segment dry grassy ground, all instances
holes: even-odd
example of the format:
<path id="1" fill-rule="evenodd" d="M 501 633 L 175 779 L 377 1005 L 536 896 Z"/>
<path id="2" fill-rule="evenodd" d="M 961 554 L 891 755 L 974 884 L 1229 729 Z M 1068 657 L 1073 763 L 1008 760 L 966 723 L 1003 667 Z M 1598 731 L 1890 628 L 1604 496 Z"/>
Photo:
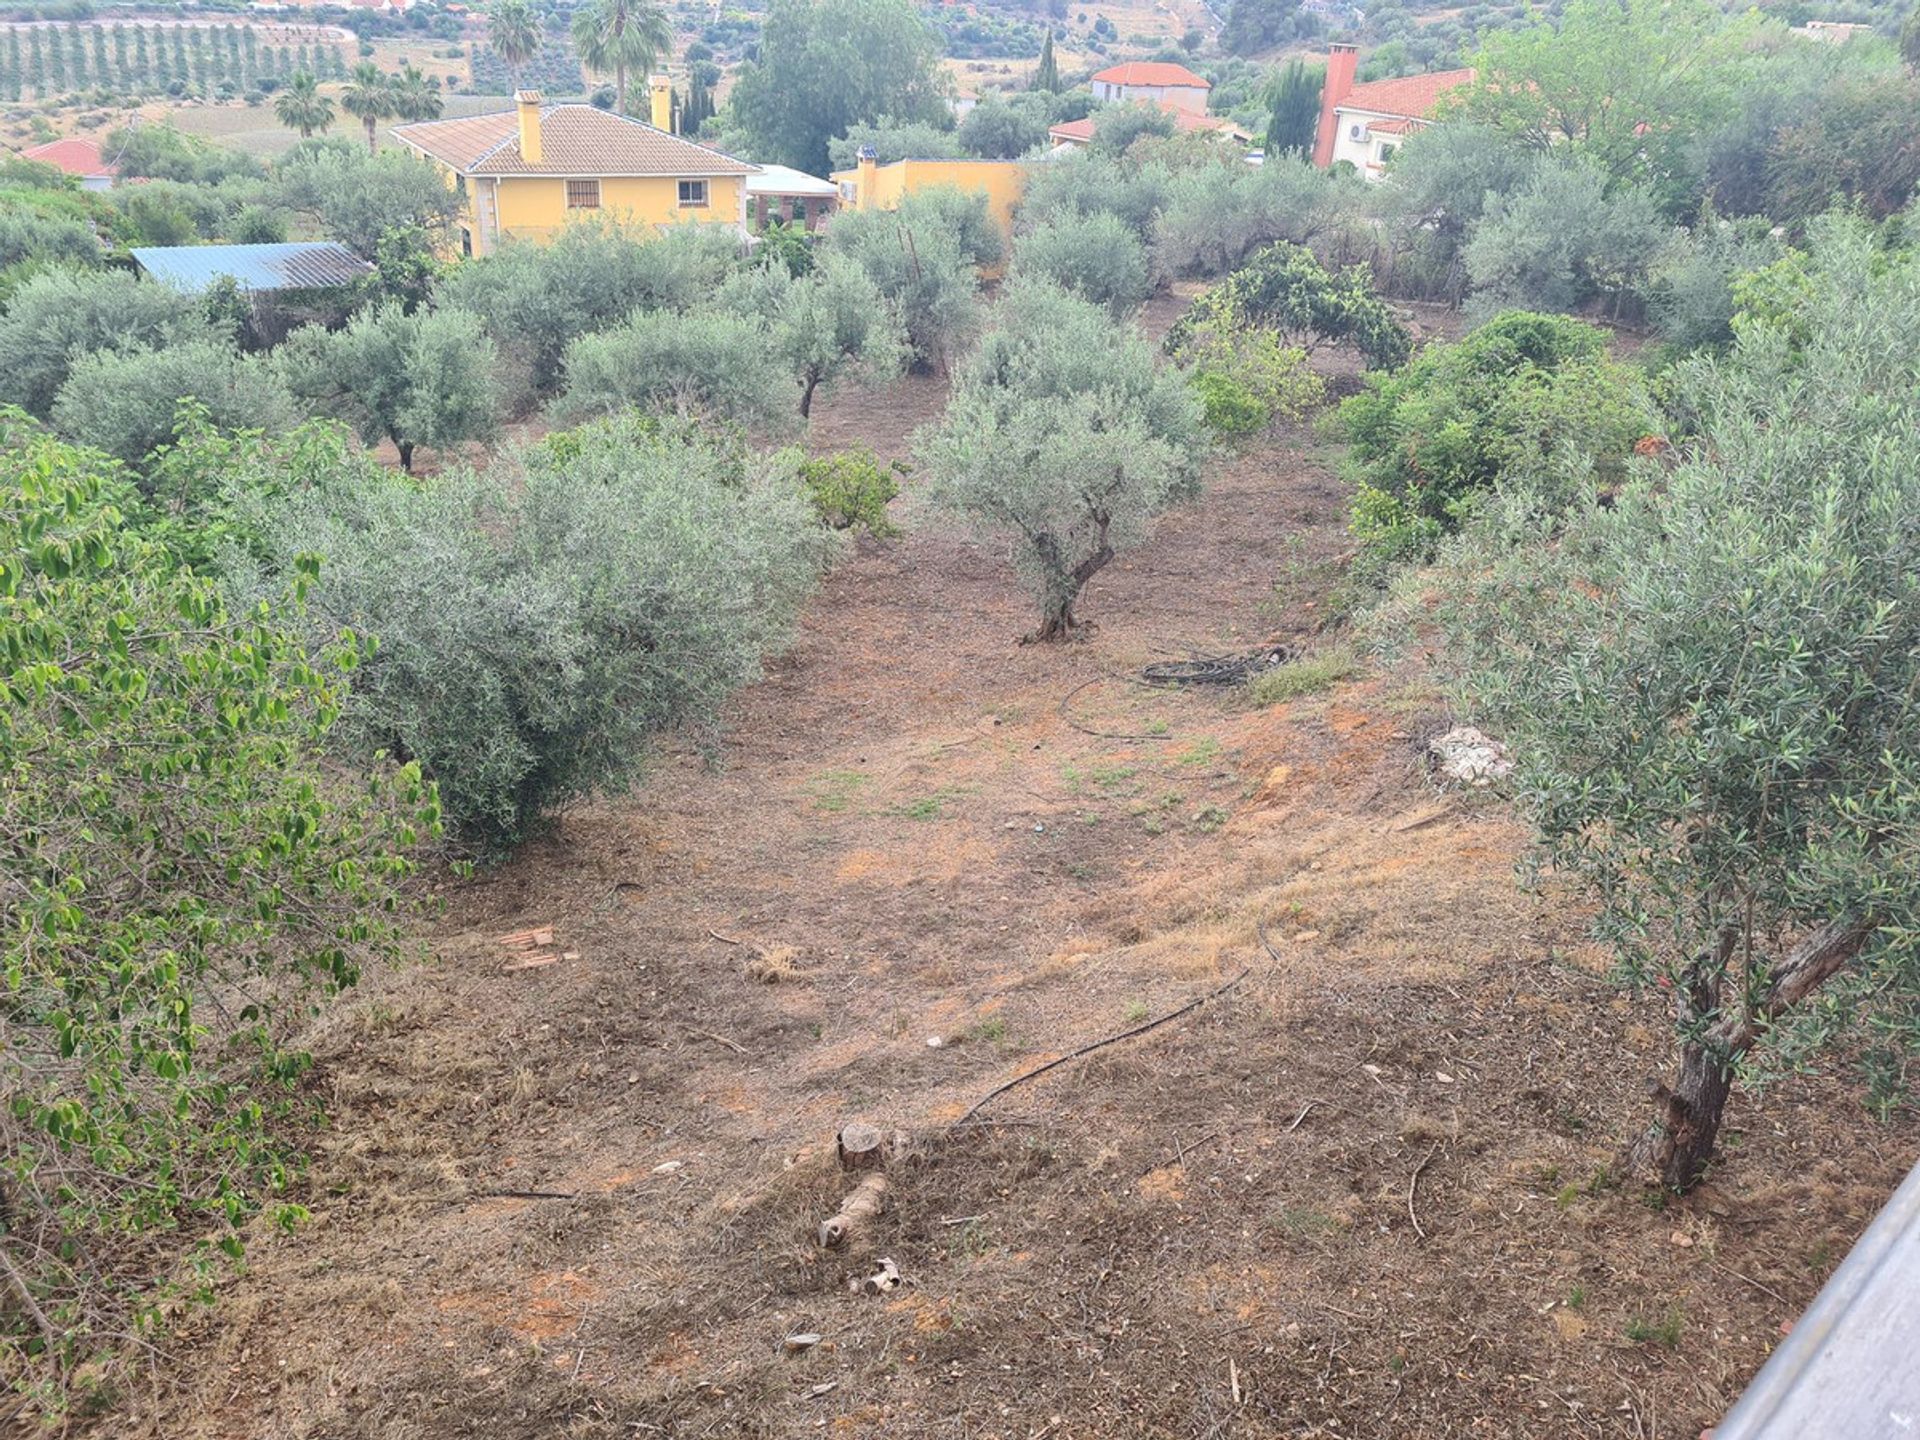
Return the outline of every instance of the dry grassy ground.
<path id="1" fill-rule="evenodd" d="M 632 798 L 579 808 L 511 864 L 450 889 L 432 963 L 369 984 L 316 1041 L 333 1127 L 318 1138 L 308 1228 L 256 1243 L 252 1270 L 175 1340 L 176 1361 L 100 1433 L 253 1440 L 703 1436 L 1690 1436 L 1722 1410 L 1889 1191 L 1917 1144 L 1868 1121 L 1842 1081 L 1795 1082 L 1735 1101 L 1725 1165 L 1699 1195 L 1663 1208 L 1609 1168 L 1663 1059 L 1663 1021 L 1603 983 L 1565 897 L 1523 895 L 1512 876 L 1522 837 L 1496 802 L 1437 791 L 1421 743 L 1450 720 L 1413 675 L 1375 674 L 1272 710 L 1135 683 L 1145 661 L 1284 639 L 1309 644 L 1341 549 L 1344 491 L 1306 436 L 1284 433 L 1215 465 L 1207 495 L 1094 581 L 1083 608 L 1099 629 L 1074 646 L 1031 648 L 1004 554 L 902 504 L 908 534 L 850 552 L 807 612 L 797 644 L 736 706 L 714 762 L 677 746 Z M 924 1136 L 923 1159 L 895 1171 L 892 1209 L 846 1254 L 821 1254 L 811 1236 L 843 1191 L 833 1136 L 853 1118 Z M 813 446 L 865 441 L 894 456 L 944 399 L 933 381 L 823 406 Z M 969 1128 L 947 1129 L 981 1095 L 1036 1063 L 1210 992 L 1245 969 L 1239 986 L 1186 1018 L 1008 1093 Z M 552 925 L 560 962 L 516 971 L 499 935 Z M 887 1297 L 847 1291 L 884 1256 L 907 1278 Z M 783 1336 L 824 1337 L 789 1357 Z"/>

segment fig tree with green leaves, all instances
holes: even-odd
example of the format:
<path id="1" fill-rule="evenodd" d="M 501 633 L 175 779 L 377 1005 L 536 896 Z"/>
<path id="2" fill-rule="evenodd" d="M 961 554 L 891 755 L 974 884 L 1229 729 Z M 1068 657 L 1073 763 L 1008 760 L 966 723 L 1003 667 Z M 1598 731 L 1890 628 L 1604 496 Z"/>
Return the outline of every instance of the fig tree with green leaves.
<path id="1" fill-rule="evenodd" d="M 57 1408 L 79 1362 L 110 1341 L 150 1332 L 184 1295 L 205 1294 L 224 1257 L 239 1257 L 248 1220 L 264 1211 L 289 1224 L 301 1215 L 287 1192 L 301 1165 L 294 1138 L 306 1107 L 297 1085 L 310 1060 L 293 1037 L 312 1008 L 400 949 L 402 896 L 415 847 L 438 831 L 437 797 L 415 768 L 377 764 L 362 775 L 323 761 L 349 674 L 366 651 L 350 632 L 310 648 L 291 621 L 318 562 L 304 559 L 279 597 L 239 607 L 128 522 L 138 501 L 106 458 L 58 441 L 14 412 L 0 420 L 0 877 L 8 897 L 4 937 L 6 1045 L 0 1051 L 0 1172 L 5 1178 L 0 1341 L 11 1381 L 43 1408 Z"/>

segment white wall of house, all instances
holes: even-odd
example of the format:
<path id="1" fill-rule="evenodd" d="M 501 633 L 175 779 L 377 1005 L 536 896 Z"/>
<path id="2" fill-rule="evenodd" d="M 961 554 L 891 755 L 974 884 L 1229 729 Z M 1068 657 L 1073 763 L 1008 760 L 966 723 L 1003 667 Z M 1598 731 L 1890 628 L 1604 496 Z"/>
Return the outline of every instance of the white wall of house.
<path id="1" fill-rule="evenodd" d="M 1096 80 L 1092 85 L 1095 100 L 1103 102 L 1126 101 L 1139 101 L 1170 104 L 1179 109 L 1196 114 L 1206 114 L 1208 92 L 1207 88 L 1190 86 L 1126 85 Z"/>
<path id="2" fill-rule="evenodd" d="M 1405 118 L 1341 106 L 1335 110 L 1336 134 L 1331 163 L 1350 162 L 1366 179 L 1375 180 L 1381 179 L 1386 158 L 1407 138 L 1404 134 L 1381 135 L 1372 132 L 1371 125 L 1378 122 Z"/>

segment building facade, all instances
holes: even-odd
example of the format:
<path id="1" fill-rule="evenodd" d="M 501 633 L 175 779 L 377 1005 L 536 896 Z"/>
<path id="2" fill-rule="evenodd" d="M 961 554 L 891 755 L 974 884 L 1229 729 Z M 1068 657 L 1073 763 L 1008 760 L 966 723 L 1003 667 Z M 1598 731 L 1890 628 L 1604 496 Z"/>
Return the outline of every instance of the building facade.
<path id="1" fill-rule="evenodd" d="M 1212 83 L 1182 66 L 1164 62 L 1128 62 L 1099 71 L 1091 79 L 1091 89 L 1097 102 L 1142 101 L 1201 115 L 1206 113 Z"/>
<path id="2" fill-rule="evenodd" d="M 460 221 L 463 253 L 485 255 L 507 239 L 549 240 L 570 222 L 603 218 L 634 227 L 716 222 L 745 230 L 748 217 L 746 181 L 758 168 L 671 133 L 671 88 L 663 76 L 651 80 L 654 125 L 578 103 L 544 104 L 538 92 L 517 92 L 513 111 L 397 126 L 393 138 L 437 164 L 466 201 Z"/>
<path id="3" fill-rule="evenodd" d="M 1321 169 L 1348 162 L 1368 179 L 1380 179 L 1393 153 L 1408 135 L 1429 124 L 1444 95 L 1474 80 L 1474 70 L 1460 69 L 1357 84 L 1358 48 L 1350 44 L 1334 44 L 1330 48 L 1313 160 Z"/>

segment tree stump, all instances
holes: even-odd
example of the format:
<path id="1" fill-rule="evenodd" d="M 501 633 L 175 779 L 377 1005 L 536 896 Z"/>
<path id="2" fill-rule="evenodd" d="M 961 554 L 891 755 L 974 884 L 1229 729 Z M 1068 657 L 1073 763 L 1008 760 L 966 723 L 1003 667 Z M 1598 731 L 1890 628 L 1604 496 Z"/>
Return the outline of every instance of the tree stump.
<path id="1" fill-rule="evenodd" d="M 849 1172 L 881 1169 L 885 1166 L 887 1145 L 884 1135 L 877 1127 L 857 1122 L 846 1125 L 838 1134 L 838 1157 L 841 1168 Z"/>

